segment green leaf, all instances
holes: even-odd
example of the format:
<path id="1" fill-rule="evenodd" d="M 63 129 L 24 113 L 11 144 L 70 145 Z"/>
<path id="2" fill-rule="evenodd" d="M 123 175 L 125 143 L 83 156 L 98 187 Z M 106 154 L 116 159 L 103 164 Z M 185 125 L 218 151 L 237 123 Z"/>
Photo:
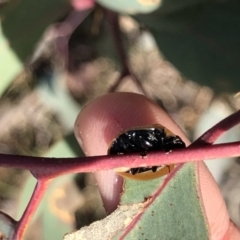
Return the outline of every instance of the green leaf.
<path id="1" fill-rule="evenodd" d="M 159 0 L 155 1 L 147 0 L 118 0 L 114 1 L 108 0 L 97 0 L 97 2 L 105 7 L 118 12 L 126 13 L 130 14 L 145 13 L 151 12 L 158 8 L 160 4 L 161 1 Z"/>
<path id="2" fill-rule="evenodd" d="M 73 133 L 71 133 L 63 139 L 58 142 L 49 150 L 45 156 L 50 157 L 68 158 L 73 157 L 77 157 L 84 156 L 84 155 Z"/>
<path id="3" fill-rule="evenodd" d="M 127 197 L 125 195 L 131 195 L 128 197 L 132 198 L 132 204 L 144 200 L 139 198 L 139 192 L 143 194 L 145 201 L 149 201 L 142 214 L 142 216 L 135 218 L 134 222 L 127 227 L 118 237 L 124 232 L 128 231 L 128 232 L 124 239 L 159 239 L 163 240 L 176 239 L 192 240 L 193 239 L 200 240 L 209 239 L 207 223 L 203 213 L 203 210 L 200 201 L 198 190 L 196 171 L 196 164 L 185 164 L 167 184 L 163 189 L 161 186 L 161 179 L 143 182 L 137 181 L 127 180 L 124 189 L 124 191 L 121 201 L 127 204 L 130 204 L 129 198 L 126 202 Z M 147 196 L 145 188 L 149 188 L 147 191 L 152 193 Z M 137 196 L 135 200 L 135 195 Z"/>
<path id="4" fill-rule="evenodd" d="M 81 201 L 80 194 L 78 189 L 74 188 L 73 177 L 72 175 L 66 175 L 54 179 L 47 191 L 41 203 L 41 211 L 43 235 L 43 239 L 47 239 L 56 240 L 63 239 L 63 236 L 67 233 L 74 230 L 75 220 L 74 214 L 74 210 L 76 210 L 78 206 Z"/>
<path id="5" fill-rule="evenodd" d="M 186 0 L 182 1 L 174 0 L 118 0 L 114 1 L 110 0 L 97 0 L 97 2 L 105 7 L 115 11 L 118 12 L 128 14 L 132 14 L 149 13 L 158 9 L 161 13 L 168 14 L 184 9 L 202 2 L 206 2 L 206 0 Z"/>
<path id="6" fill-rule="evenodd" d="M 207 2 L 189 7 L 170 14 L 164 14 L 160 8 L 156 11 L 147 15 L 139 15 L 135 18 L 146 25 L 150 30 L 154 36 L 160 50 L 170 62 L 174 64 L 185 76 L 201 84 L 212 87 L 216 91 L 228 91 L 235 92 L 239 90 L 240 86 L 239 78 L 240 74 L 239 61 L 240 63 L 240 17 L 239 13 L 240 1 L 221 1 Z"/>
<path id="7" fill-rule="evenodd" d="M 7 215 L 6 215 L 1 212 L 0 213 L 0 231 L 2 239 L 10 239 L 10 238 L 14 232 L 14 228 L 16 224 L 16 223 L 12 218 Z"/>
<path id="8" fill-rule="evenodd" d="M 72 97 L 68 90 L 66 83 L 66 72 L 61 69 L 55 68 L 52 73 L 39 79 L 39 83 L 37 86 L 36 90 L 38 94 L 42 101 L 46 103 L 51 110 L 57 115 L 62 125 L 67 132 L 72 132 L 76 118 L 81 109 L 81 107 Z M 61 147 L 56 151 L 61 151 Z"/>
<path id="9" fill-rule="evenodd" d="M 24 68 L 24 63 L 32 53 L 35 46 L 44 31 L 48 26 L 59 18 L 66 14 L 70 7 L 69 2 L 65 0 L 50 0 L 52 1 L 44 0 L 40 1 L 24 0 L 10 2 L 0 9 L 0 75 L 0 96 L 10 83 Z"/>
<path id="10" fill-rule="evenodd" d="M 187 0 L 182 1 L 172 0 L 155 1 L 145 0 L 120 1 L 100 0 L 98 2 L 106 7 L 121 13 L 132 14 L 134 18 L 147 27 L 154 36 L 159 49 L 170 62 L 186 77 L 203 85 L 209 86 L 217 92 L 237 92 L 240 88 L 240 80 L 239 82 L 240 70 L 239 66 L 240 58 L 240 16 L 239 14 L 240 2 L 236 0 L 225 1 Z"/>
<path id="11" fill-rule="evenodd" d="M 153 195 L 156 190 L 162 183 L 164 179 L 165 178 L 157 178 L 150 181 L 136 181 L 128 180 L 124 181 L 124 192 L 121 197 L 120 202 L 121 205 L 128 204 L 130 204 L 140 202 L 144 202 L 148 197 Z"/>
<path id="12" fill-rule="evenodd" d="M 39 209 L 42 215 L 43 233 L 44 239 L 50 239 L 55 240 L 62 239 L 65 234 L 73 230 L 75 222 L 73 217 L 73 213 L 69 213 L 67 207 L 74 206 L 70 208 L 76 207 L 77 210 L 77 205 L 81 202 L 80 197 L 79 199 L 80 194 L 74 185 L 73 180 L 74 175 L 68 174 L 54 179 L 47 191 L 40 205 Z M 83 152 L 81 150 L 73 133 L 72 133 L 57 143 L 47 152 L 46 157 L 72 157 L 83 156 Z M 71 195 L 71 201 L 72 202 L 68 202 L 70 199 L 68 199 Z"/>

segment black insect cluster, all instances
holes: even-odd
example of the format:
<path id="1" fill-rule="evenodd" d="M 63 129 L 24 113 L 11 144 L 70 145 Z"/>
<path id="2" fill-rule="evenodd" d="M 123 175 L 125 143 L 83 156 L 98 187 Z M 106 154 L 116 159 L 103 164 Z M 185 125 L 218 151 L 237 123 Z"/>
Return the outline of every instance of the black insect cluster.
<path id="1" fill-rule="evenodd" d="M 181 138 L 175 135 L 171 135 L 163 128 L 145 128 L 141 129 L 135 129 L 127 131 L 119 135 L 112 143 L 109 149 L 109 155 L 116 155 L 134 153 L 139 153 L 143 156 L 146 156 L 149 151 L 161 151 L 169 152 L 174 149 L 185 148 L 185 143 L 181 139 Z M 135 174 L 151 170 L 154 172 L 158 170 L 158 166 L 154 166 L 150 168 L 145 167 L 135 168 L 130 169 L 128 172 L 134 175 Z"/>

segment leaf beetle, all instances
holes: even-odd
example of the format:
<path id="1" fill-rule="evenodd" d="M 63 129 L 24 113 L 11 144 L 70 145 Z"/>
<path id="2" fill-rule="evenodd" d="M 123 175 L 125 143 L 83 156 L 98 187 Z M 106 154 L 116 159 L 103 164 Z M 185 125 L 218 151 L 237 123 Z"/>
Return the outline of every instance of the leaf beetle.
<path id="1" fill-rule="evenodd" d="M 138 127 L 129 129 L 121 133 L 112 141 L 108 150 L 108 155 L 115 155 L 135 153 L 140 153 L 143 157 L 147 155 L 148 152 L 153 151 L 163 151 L 167 153 L 175 149 L 186 148 L 185 144 L 180 137 L 174 134 L 169 130 L 165 127 L 159 124 L 149 125 L 150 126 Z M 114 170 L 123 177 L 134 180 L 149 180 L 157 178 L 165 175 L 171 172 L 174 168 L 174 163 L 169 165 L 153 166 L 148 167 L 128 168 L 118 168 Z"/>

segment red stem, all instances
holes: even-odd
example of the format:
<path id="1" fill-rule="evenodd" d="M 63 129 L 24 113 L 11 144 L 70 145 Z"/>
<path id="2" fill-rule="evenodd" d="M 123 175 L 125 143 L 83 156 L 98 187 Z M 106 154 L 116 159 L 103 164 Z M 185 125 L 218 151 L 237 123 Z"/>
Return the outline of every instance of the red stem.
<path id="1" fill-rule="evenodd" d="M 140 156 L 139 154 L 124 155 L 108 156 L 110 155 L 102 156 L 74 158 L 46 158 L 8 155 L 0 154 L 1 160 L 1 167 L 11 167 L 27 169 L 38 179 L 50 179 L 64 174 L 82 172 L 93 172 L 97 171 L 117 168 L 125 166 L 126 167 L 132 167 L 160 165 L 174 163 L 192 162 L 201 161 L 207 159 L 212 159 L 228 157 L 235 157 L 240 156 L 240 142 L 236 142 L 232 143 L 228 143 L 202 146 L 192 146 L 184 149 L 176 150 L 168 154 L 164 152 L 154 152 L 150 153 L 145 157 Z"/>
<path id="2" fill-rule="evenodd" d="M 240 123 L 240 110 L 239 110 L 221 121 L 207 131 L 194 142 L 191 146 L 195 146 L 198 145 L 198 146 L 206 144 L 212 144 L 223 134 L 231 128 L 235 126 Z"/>
<path id="3" fill-rule="evenodd" d="M 23 236 L 27 227 L 33 216 L 46 190 L 50 183 L 50 181 L 48 180 L 38 180 L 38 182 L 37 182 L 34 190 L 30 200 L 21 218 L 17 223 L 16 225 L 15 232 L 11 240 L 19 240 L 23 239 Z"/>
<path id="4" fill-rule="evenodd" d="M 112 87 L 111 86 L 108 92 L 112 92 L 115 91 L 122 82 L 124 78 L 124 77 L 129 76 L 133 79 L 132 80 L 143 93 L 145 96 L 149 96 L 148 95 L 141 82 L 134 73 L 133 74 L 129 67 L 128 58 L 125 50 L 124 47 L 122 39 L 121 34 L 119 23 L 119 15 L 111 11 L 107 10 L 106 13 L 107 18 L 109 22 L 111 29 L 113 40 L 115 44 L 116 48 L 122 68 L 120 76 L 116 81 Z"/>
<path id="5" fill-rule="evenodd" d="M 114 85 L 109 88 L 108 92 L 115 92 L 119 86 L 123 81 L 124 78 L 129 75 L 128 71 L 123 71 L 123 69 L 119 76 L 116 80 L 114 84 Z"/>

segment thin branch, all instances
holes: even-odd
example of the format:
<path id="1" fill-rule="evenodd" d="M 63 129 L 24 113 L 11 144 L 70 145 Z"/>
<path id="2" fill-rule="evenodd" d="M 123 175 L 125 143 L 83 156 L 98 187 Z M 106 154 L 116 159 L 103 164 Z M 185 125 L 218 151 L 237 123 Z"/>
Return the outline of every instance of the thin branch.
<path id="1" fill-rule="evenodd" d="M 110 87 L 109 92 L 112 92 L 116 90 L 122 82 L 125 76 L 130 76 L 132 80 L 143 93 L 144 95 L 148 97 L 148 95 L 141 82 L 135 74 L 131 71 L 129 66 L 128 59 L 123 43 L 119 24 L 119 19 L 118 14 L 115 13 L 111 11 L 107 10 L 106 13 L 107 18 L 111 29 L 113 40 L 115 44 L 116 48 L 122 68 L 120 76 L 116 81 L 112 87 Z"/>
<path id="2" fill-rule="evenodd" d="M 209 159 L 213 159 L 229 157 L 235 157 L 240 156 L 240 142 L 235 142 L 231 143 L 228 143 L 212 145 L 190 147 L 188 148 L 176 150 L 170 153 L 160 152 L 153 152 L 144 157 L 143 157 L 138 154 L 122 155 L 108 156 L 110 155 L 102 156 L 74 158 L 48 158 L 38 157 L 20 156 L 0 154 L 0 167 L 12 167 L 30 170 L 33 175 L 38 179 L 47 179 L 70 173 L 85 172 L 94 172 L 102 170 L 112 169 L 122 167 L 128 167 L 132 168 L 142 166 L 150 166 L 168 164 L 174 164 L 188 162 L 195 162 Z"/>
<path id="3" fill-rule="evenodd" d="M 115 92 L 119 86 L 123 81 L 124 78 L 129 75 L 128 71 L 125 71 L 123 69 L 119 76 L 115 81 L 114 85 L 113 85 L 109 88 L 108 92 Z"/>
<path id="4" fill-rule="evenodd" d="M 151 166 L 167 164 L 174 164 L 188 162 L 193 162 L 200 161 L 208 159 L 213 159 L 229 157 L 235 157 L 240 156 L 240 141 L 235 143 L 231 143 L 219 144 L 201 147 L 188 148 L 174 151 L 168 154 L 162 152 L 158 152 L 150 153 L 145 157 L 139 156 L 139 154 L 114 156 L 106 156 L 94 157 L 78 159 L 65 159 L 60 163 L 56 164 L 49 160 L 47 165 L 48 165 L 46 170 L 46 165 L 38 171 L 36 167 L 32 171 L 33 175 L 38 178 L 47 177 L 53 177 L 61 175 L 70 173 L 85 172 L 93 172 L 97 171 L 117 168 L 122 167 L 128 167 L 132 168 L 142 166 Z"/>
<path id="5" fill-rule="evenodd" d="M 27 227 L 33 216 L 46 190 L 50 183 L 50 181 L 48 180 L 38 180 L 38 182 L 37 182 L 31 198 L 21 218 L 17 223 L 16 225 L 15 232 L 11 240 L 18 240 L 23 239 L 23 236 Z"/>
<path id="6" fill-rule="evenodd" d="M 207 131 L 194 142 L 191 146 L 198 146 L 206 144 L 213 144 L 220 136 L 226 132 L 231 128 L 235 126 L 240 123 L 240 110 L 239 110 L 221 121 Z"/>
<path id="7" fill-rule="evenodd" d="M 118 14 L 108 10 L 106 10 L 106 16 L 110 26 L 111 27 L 111 31 L 114 43 L 115 43 L 116 49 L 117 50 L 121 66 L 122 66 L 123 71 L 125 71 L 125 69 L 128 69 L 128 62 L 126 52 L 123 45 L 119 23 L 119 19 Z"/>

